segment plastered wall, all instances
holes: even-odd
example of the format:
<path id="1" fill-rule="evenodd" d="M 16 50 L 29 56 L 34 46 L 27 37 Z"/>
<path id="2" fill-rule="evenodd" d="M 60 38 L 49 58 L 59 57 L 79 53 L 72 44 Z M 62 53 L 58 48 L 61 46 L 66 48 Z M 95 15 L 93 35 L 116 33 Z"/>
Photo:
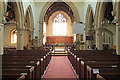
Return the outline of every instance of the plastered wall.
<path id="1" fill-rule="evenodd" d="M 10 47 L 8 46 L 13 47 L 17 46 L 15 45 L 17 44 L 11 43 L 11 34 L 10 34 L 13 29 L 17 27 L 15 26 L 9 25 L 5 25 L 4 30 L 4 46 L 8 45 L 6 46 Z"/>
<path id="2" fill-rule="evenodd" d="M 60 12 L 67 20 L 67 35 L 65 36 L 73 36 L 72 27 L 71 18 L 64 12 L 62 11 L 58 12 L 60 11 L 53 13 L 49 19 L 48 24 L 46 28 L 46 36 L 53 36 L 53 21 L 54 17 L 56 17 Z"/>

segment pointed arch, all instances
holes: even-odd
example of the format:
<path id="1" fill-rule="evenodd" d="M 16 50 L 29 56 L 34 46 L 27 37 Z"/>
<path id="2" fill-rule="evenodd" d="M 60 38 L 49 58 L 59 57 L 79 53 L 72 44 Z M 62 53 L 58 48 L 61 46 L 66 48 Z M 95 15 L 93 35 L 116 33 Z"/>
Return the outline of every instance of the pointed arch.
<path id="1" fill-rule="evenodd" d="M 91 6 L 92 5 L 88 5 L 87 11 L 86 14 L 86 32 L 88 32 L 90 28 L 91 29 L 93 26 L 93 20 L 94 22 L 93 17 L 93 12 Z"/>
<path id="2" fill-rule="evenodd" d="M 40 13 L 39 24 L 39 37 L 40 39 L 39 42 L 41 46 L 43 42 L 43 27 L 44 17 L 46 13 L 46 12 L 48 9 L 54 2 L 47 2 L 42 9 Z M 64 2 L 72 9 L 74 16 L 73 14 L 74 18 L 74 21 L 78 23 L 80 19 L 79 14 L 76 7 L 75 6 L 72 2 Z"/>
<path id="3" fill-rule="evenodd" d="M 15 12 L 17 24 L 18 26 L 16 27 L 24 27 L 24 14 L 23 3 L 18 1 L 14 2 L 17 4 L 15 4 L 16 8 L 15 6 Z M 19 16 L 18 17 L 18 15 L 19 15 Z"/>
<path id="4" fill-rule="evenodd" d="M 29 5 L 26 10 L 25 19 L 25 24 L 26 22 L 26 16 L 28 16 L 30 21 L 30 25 L 29 23 L 30 27 L 31 32 L 32 31 L 34 27 L 34 23 L 33 12 L 31 6 Z"/>
<path id="5" fill-rule="evenodd" d="M 26 10 L 25 19 L 25 29 L 28 29 L 24 31 L 24 36 L 25 34 L 24 39 L 24 46 L 27 46 L 28 49 L 31 49 L 32 42 L 31 42 L 34 36 L 33 37 L 34 34 L 33 33 L 34 25 L 33 14 L 31 6 L 29 5 Z"/>
<path id="6" fill-rule="evenodd" d="M 89 4 L 87 9 L 86 16 L 86 25 L 85 23 L 86 34 L 85 32 L 86 36 L 94 36 L 92 35 L 93 21 L 94 21 L 93 18 L 93 12 L 90 4 Z M 86 40 L 86 50 L 88 46 L 91 46 L 92 48 L 93 43 L 94 42 L 90 40 Z"/>
<path id="7" fill-rule="evenodd" d="M 74 20 L 75 22 L 79 22 L 80 19 L 79 14 L 76 7 L 75 6 L 72 2 L 65 2 L 72 10 L 74 14 Z M 44 6 L 44 7 L 41 12 L 40 15 L 40 17 L 39 22 L 42 23 L 43 23 L 45 14 L 46 14 L 47 9 L 55 2 L 47 2 Z"/>
<path id="8" fill-rule="evenodd" d="M 102 38 L 102 34 L 103 30 L 102 23 L 104 19 L 105 13 L 105 12 L 107 5 L 108 2 L 106 2 L 100 1 L 102 2 L 97 2 L 95 16 L 95 23 L 96 37 L 96 45 L 98 49 L 102 50 L 103 48 L 103 41 L 101 40 Z M 98 37 L 98 35 L 99 35 L 99 36 Z"/>

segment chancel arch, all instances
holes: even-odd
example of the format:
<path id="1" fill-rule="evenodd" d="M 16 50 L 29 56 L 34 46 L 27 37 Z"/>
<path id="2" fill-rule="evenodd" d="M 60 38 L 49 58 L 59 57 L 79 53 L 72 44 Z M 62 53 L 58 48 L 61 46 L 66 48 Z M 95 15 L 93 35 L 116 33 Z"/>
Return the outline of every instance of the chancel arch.
<path id="1" fill-rule="evenodd" d="M 43 9 L 42 8 L 42 12 L 40 13 L 39 26 L 40 30 L 39 31 L 40 45 L 42 45 L 43 41 L 43 23 L 46 22 L 47 24 L 46 19 L 49 20 L 47 18 L 45 19 L 46 14 L 47 10 L 51 7 L 50 6 L 54 4 L 56 2 L 47 2 Z M 68 8 L 72 11 L 74 15 L 73 16 L 72 23 L 74 21 L 75 22 L 79 22 L 80 19 L 79 14 L 76 8 L 72 2 L 62 2 L 60 3 L 64 3 L 68 6 L 70 7 Z"/>

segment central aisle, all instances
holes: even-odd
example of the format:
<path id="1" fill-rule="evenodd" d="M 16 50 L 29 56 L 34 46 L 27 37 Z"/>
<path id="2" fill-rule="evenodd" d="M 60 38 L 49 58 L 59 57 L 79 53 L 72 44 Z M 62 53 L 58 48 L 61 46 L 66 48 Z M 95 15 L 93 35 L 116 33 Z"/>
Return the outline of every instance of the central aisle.
<path id="1" fill-rule="evenodd" d="M 70 65 L 68 61 L 67 56 L 53 56 L 51 60 L 47 70 L 44 76 L 44 80 L 77 80 L 76 77 L 75 72 L 74 74 L 73 70 Z"/>

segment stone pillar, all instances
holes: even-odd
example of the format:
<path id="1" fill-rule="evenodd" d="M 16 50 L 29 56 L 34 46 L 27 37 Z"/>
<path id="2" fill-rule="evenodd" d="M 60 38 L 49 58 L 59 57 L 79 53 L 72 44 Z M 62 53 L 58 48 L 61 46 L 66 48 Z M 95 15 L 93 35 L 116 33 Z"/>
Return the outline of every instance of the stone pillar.
<path id="1" fill-rule="evenodd" d="M 76 34 L 76 40 L 77 42 L 80 41 L 80 34 Z M 76 43 L 78 44 L 76 44 L 78 49 L 82 49 L 80 48 L 80 44 Z"/>
<path id="2" fill-rule="evenodd" d="M 42 46 L 43 42 L 43 23 L 39 23 L 39 46 Z"/>
<path id="3" fill-rule="evenodd" d="M 24 45 L 23 32 L 23 28 L 22 27 L 18 27 L 17 30 L 17 50 L 23 50 Z"/>
<path id="4" fill-rule="evenodd" d="M 29 37 L 28 48 L 29 49 L 31 49 L 32 42 L 33 36 L 32 31 L 29 31 L 28 33 Z"/>
<path id="5" fill-rule="evenodd" d="M 86 49 L 87 49 L 89 45 L 92 49 L 92 40 L 86 40 Z M 86 36 L 91 36 L 91 33 L 90 32 L 86 32 Z"/>
<path id="6" fill-rule="evenodd" d="M 116 29 L 116 52 L 119 56 L 120 54 L 120 24 L 118 23 L 117 22 Z"/>
<path id="7" fill-rule="evenodd" d="M 0 55 L 4 55 L 3 54 L 4 52 L 3 47 L 4 39 L 3 34 L 4 36 L 4 31 L 3 18 L 4 11 L 3 8 L 3 2 L 2 1 L 4 0 L 0 0 Z M 2 79 L 2 67 L 0 67 L 0 80 Z M 0 56 L 0 66 L 2 66 L 2 57 Z"/>
<path id="8" fill-rule="evenodd" d="M 100 28 L 96 30 L 96 35 L 95 33 L 96 37 L 96 46 L 98 50 L 103 50 L 103 43 L 102 32 L 102 28 L 101 30 Z"/>
<path id="9" fill-rule="evenodd" d="M 116 24 L 116 51 L 117 55 L 120 55 L 120 2 L 116 3 L 118 4 L 116 7 L 116 18 L 115 16 Z"/>
<path id="10" fill-rule="evenodd" d="M 4 51 L 3 52 L 3 47 L 4 37 L 3 36 L 4 34 L 4 30 L 3 26 L 4 26 L 0 21 L 0 55 L 3 55 Z"/>
<path id="11" fill-rule="evenodd" d="M 3 18 L 4 11 L 3 8 L 3 2 L 2 1 L 4 0 L 0 0 L 0 55 L 2 55 L 4 53 L 3 48 L 4 39 L 3 34 L 4 36 L 4 31 Z"/>

